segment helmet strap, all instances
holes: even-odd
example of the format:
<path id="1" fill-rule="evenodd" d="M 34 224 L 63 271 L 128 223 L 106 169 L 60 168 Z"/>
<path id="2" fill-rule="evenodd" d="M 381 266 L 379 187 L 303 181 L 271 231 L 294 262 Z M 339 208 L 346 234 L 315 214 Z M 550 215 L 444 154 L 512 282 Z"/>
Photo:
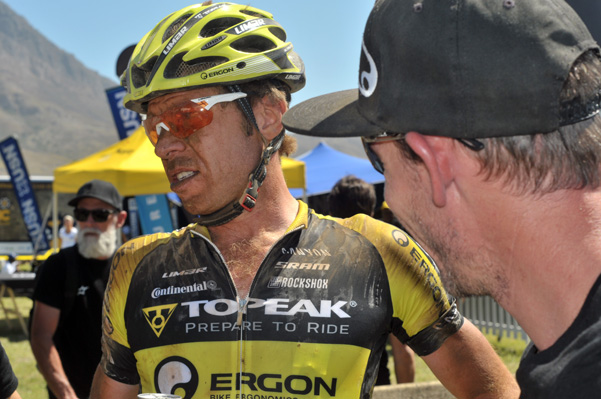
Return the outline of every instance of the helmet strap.
<path id="1" fill-rule="evenodd" d="M 273 154 L 279 150 L 284 138 L 285 130 L 283 129 L 272 141 L 268 143 L 262 134 L 259 133 L 263 141 L 263 151 L 260 162 L 254 170 L 249 176 L 248 185 L 240 199 L 233 201 L 214 213 L 206 215 L 198 215 L 193 219 L 197 223 L 206 227 L 222 225 L 232 220 L 238 216 L 245 210 L 251 212 L 255 207 L 258 196 L 259 189 L 263 183 L 267 172 L 267 166 Z"/>
<path id="2" fill-rule="evenodd" d="M 243 97 L 236 100 L 245 116 L 252 124 L 260 134 L 260 130 L 256 121 L 256 119 L 250 103 L 248 100 L 248 97 Z M 233 93 L 243 92 L 242 91 L 239 85 L 230 85 L 226 87 Z M 249 133 L 250 136 L 253 133 Z"/>

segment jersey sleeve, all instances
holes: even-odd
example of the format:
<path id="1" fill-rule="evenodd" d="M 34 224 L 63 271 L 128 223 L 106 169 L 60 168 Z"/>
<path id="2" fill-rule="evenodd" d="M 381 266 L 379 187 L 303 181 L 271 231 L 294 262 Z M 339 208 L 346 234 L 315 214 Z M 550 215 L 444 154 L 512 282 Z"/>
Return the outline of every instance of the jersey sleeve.
<path id="1" fill-rule="evenodd" d="M 441 281 L 439 271 L 434 262 L 428 255 L 408 234 L 396 227 L 363 215 L 358 215 L 345 220 L 345 224 L 357 231 L 370 240 L 378 250 L 385 264 L 391 295 L 393 310 L 392 332 L 403 342 L 409 345 L 418 355 L 423 356 L 436 351 L 448 337 L 460 329 L 463 323 L 463 317 L 457 310 L 454 298 L 447 293 Z"/>
<path id="2" fill-rule="evenodd" d="M 138 384 L 140 380 L 136 366 L 136 360 L 128 342 L 127 331 L 125 326 L 124 313 L 131 277 L 136 265 L 133 254 L 141 238 L 126 243 L 118 250 L 114 256 L 105 293 L 103 307 L 102 356 L 101 365 L 106 375 L 111 378 L 122 383 L 133 385 Z"/>

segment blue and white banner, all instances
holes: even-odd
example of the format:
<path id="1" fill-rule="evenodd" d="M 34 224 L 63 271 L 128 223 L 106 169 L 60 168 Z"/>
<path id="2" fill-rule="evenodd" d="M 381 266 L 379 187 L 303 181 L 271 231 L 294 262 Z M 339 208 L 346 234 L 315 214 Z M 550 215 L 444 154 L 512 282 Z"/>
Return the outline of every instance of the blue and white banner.
<path id="1" fill-rule="evenodd" d="M 36 253 L 48 250 L 50 248 L 48 239 L 45 234 L 45 228 L 28 174 L 25 163 L 17 142 L 12 136 L 0 142 L 0 150 L 10 176 L 12 183 L 31 242 Z"/>
<path id="2" fill-rule="evenodd" d="M 141 124 L 141 122 L 139 114 L 124 107 L 123 99 L 126 93 L 125 88 L 119 86 L 105 90 L 106 92 L 111 110 L 120 139 L 128 138 Z"/>
<path id="3" fill-rule="evenodd" d="M 136 196 L 136 202 L 138 206 L 138 214 L 142 228 L 142 234 L 150 234 L 160 232 L 169 232 L 173 230 L 173 225 L 166 197 L 163 193 L 158 195 L 146 195 Z"/>

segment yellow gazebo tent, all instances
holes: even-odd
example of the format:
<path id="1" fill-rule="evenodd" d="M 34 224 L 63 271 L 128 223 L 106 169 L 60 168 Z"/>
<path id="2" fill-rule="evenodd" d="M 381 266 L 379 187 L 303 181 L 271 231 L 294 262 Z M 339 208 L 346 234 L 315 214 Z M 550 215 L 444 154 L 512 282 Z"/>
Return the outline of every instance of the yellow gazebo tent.
<path id="1" fill-rule="evenodd" d="M 53 225 L 58 227 L 57 214 L 57 193 L 76 193 L 80 186 L 93 179 L 101 179 L 113 183 L 124 197 L 130 196 L 169 193 L 170 189 L 161 161 L 154 153 L 154 149 L 141 126 L 129 137 L 117 142 L 105 149 L 72 163 L 54 169 L 53 196 Z M 300 188 L 305 189 L 305 162 L 283 157 L 282 164 L 285 178 L 289 188 Z M 54 237 L 58 236 L 55 230 Z"/>

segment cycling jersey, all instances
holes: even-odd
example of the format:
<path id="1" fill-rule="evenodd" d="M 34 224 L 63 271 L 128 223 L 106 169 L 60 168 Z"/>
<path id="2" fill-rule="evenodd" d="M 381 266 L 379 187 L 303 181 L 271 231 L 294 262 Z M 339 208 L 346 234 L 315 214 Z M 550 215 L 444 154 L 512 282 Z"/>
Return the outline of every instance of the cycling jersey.
<path id="1" fill-rule="evenodd" d="M 348 219 L 337 219 L 316 214 L 300 201 L 299 213 L 285 235 L 273 246 L 257 271 L 247 298 L 239 298 L 231 276 L 220 252 L 211 242 L 208 229 L 194 224 L 178 231 L 140 237 L 125 244 L 116 254 L 105 296 L 104 348 L 103 367 L 109 377 L 127 384 L 141 384 L 142 391 L 178 394 L 184 398 L 223 399 L 368 398 L 373 388 L 380 354 L 391 331 L 419 355 L 430 354 L 462 326 L 463 318 L 457 311 L 453 300 L 444 290 L 434 263 L 415 242 L 399 229 L 364 215 L 358 215 Z"/>

